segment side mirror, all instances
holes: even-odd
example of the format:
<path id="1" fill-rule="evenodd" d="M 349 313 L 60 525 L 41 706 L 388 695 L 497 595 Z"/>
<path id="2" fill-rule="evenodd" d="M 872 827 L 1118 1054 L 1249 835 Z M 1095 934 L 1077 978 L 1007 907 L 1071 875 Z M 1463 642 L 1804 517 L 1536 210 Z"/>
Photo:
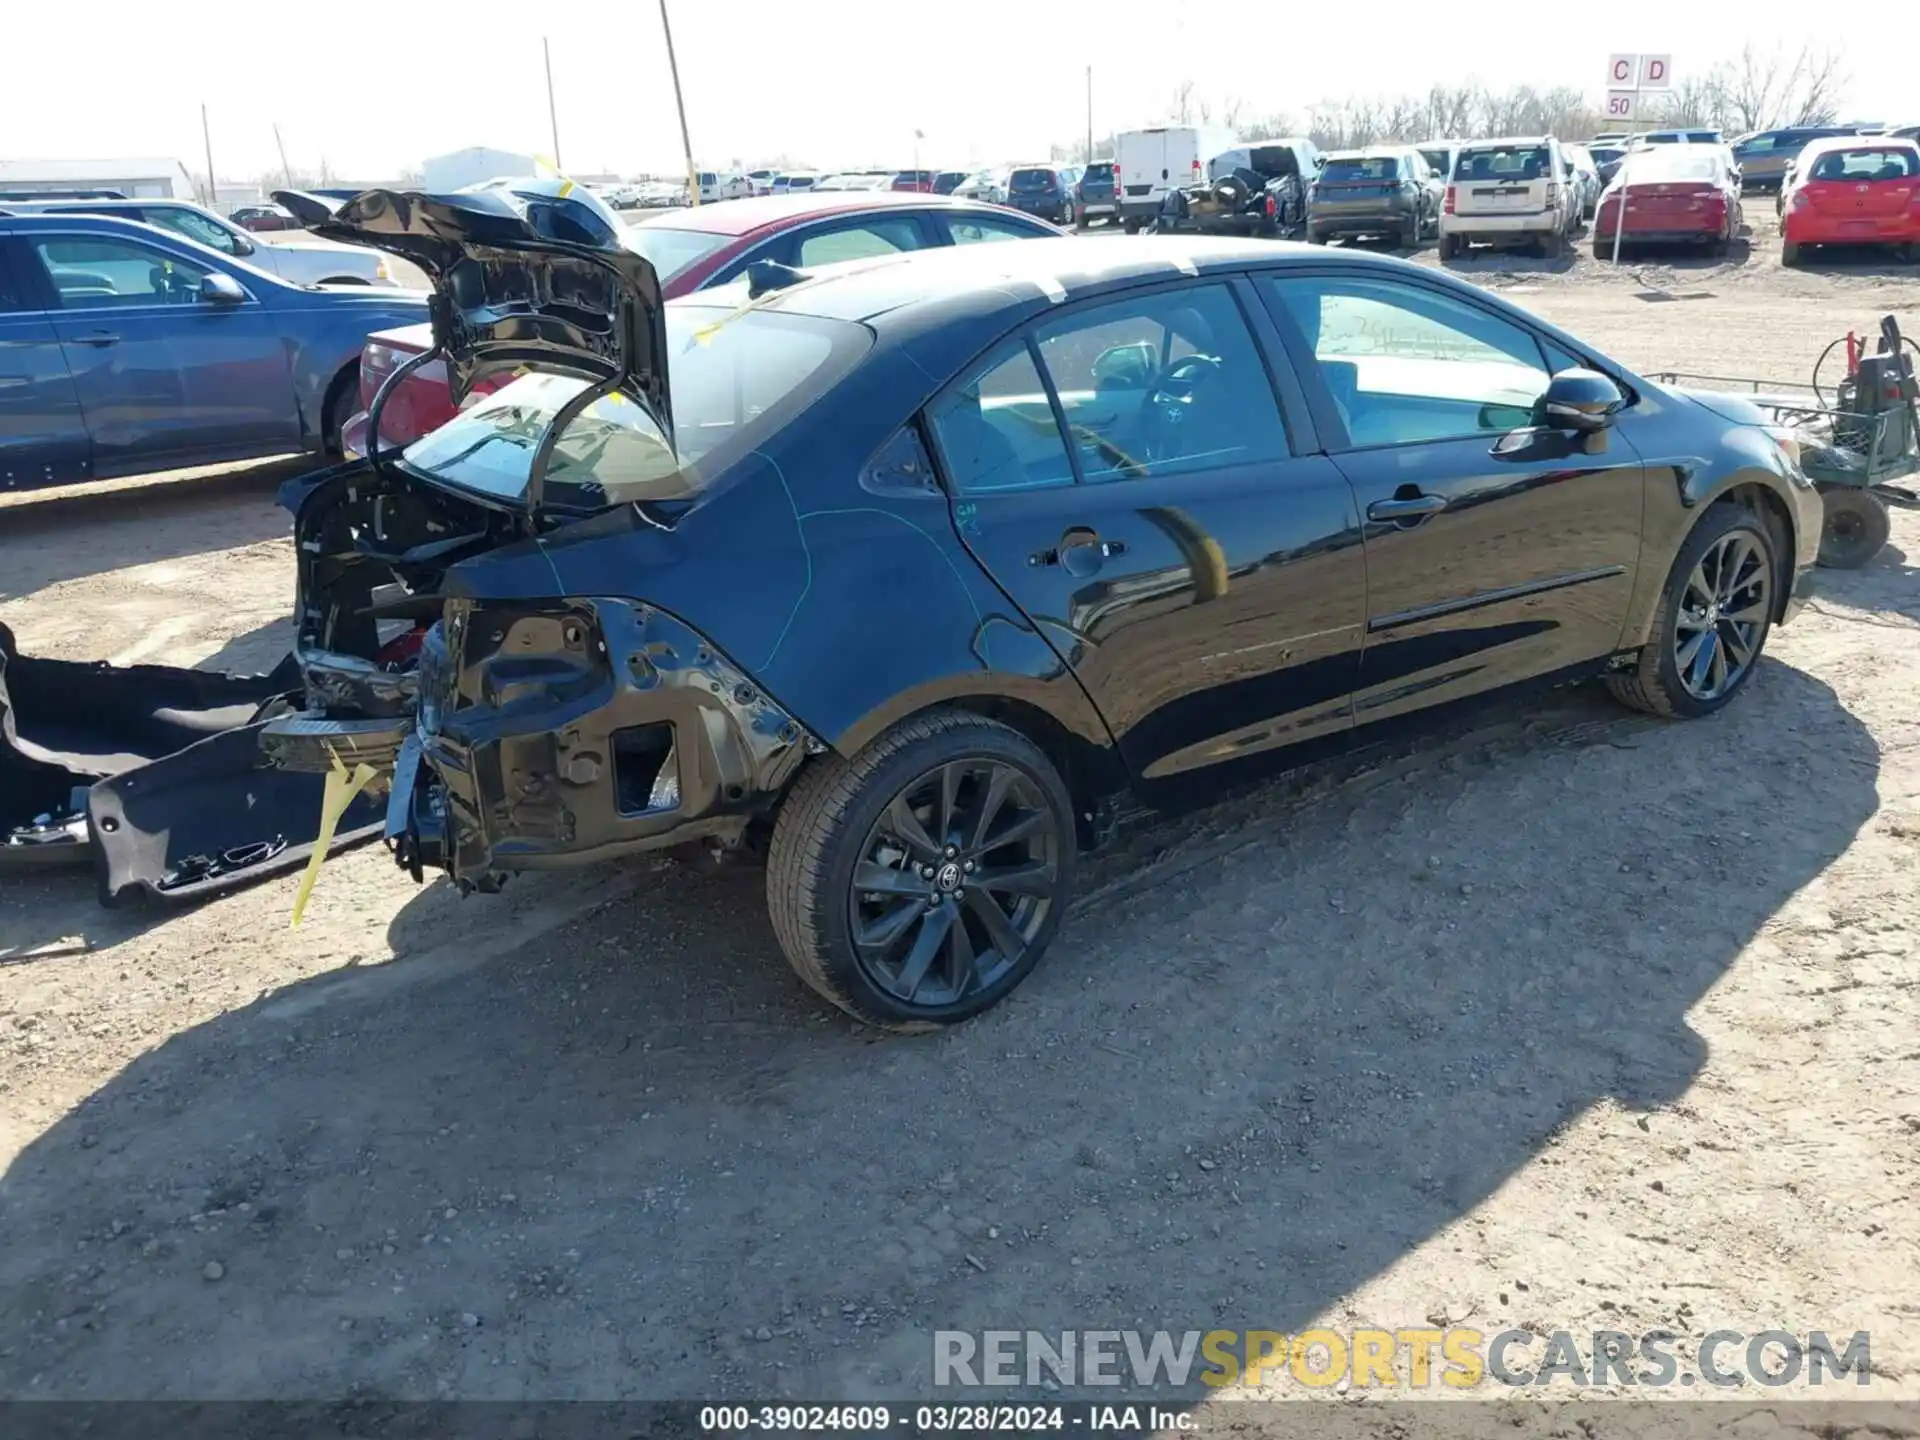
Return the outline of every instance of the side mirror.
<path id="1" fill-rule="evenodd" d="M 1603 374 L 1583 368 L 1572 368 L 1556 373 L 1538 404 L 1538 423 L 1544 427 L 1583 433 L 1599 431 L 1609 427 L 1626 397 L 1613 380 Z"/>
<path id="2" fill-rule="evenodd" d="M 234 232 L 232 238 L 233 253 L 238 257 L 244 257 L 254 254 L 258 247 L 257 243 L 245 234 Z"/>
<path id="3" fill-rule="evenodd" d="M 200 302 L 223 306 L 243 303 L 247 297 L 243 288 L 231 276 L 216 272 L 203 277 L 199 289 Z"/>

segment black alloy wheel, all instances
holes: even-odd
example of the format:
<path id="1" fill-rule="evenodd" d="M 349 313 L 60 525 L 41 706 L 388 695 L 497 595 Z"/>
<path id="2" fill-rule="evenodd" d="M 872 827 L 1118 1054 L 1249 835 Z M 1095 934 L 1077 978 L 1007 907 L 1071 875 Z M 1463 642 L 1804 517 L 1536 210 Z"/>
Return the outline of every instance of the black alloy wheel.
<path id="1" fill-rule="evenodd" d="M 1750 679 L 1778 608 L 1775 590 L 1780 580 L 1774 537 L 1765 521 L 1749 510 L 1730 502 L 1711 506 L 1681 546 L 1659 600 L 1659 608 L 1634 670 L 1606 677 L 1613 695 L 1633 708 L 1668 717 L 1695 718 L 1720 710 Z"/>
<path id="2" fill-rule="evenodd" d="M 1010 763 L 983 757 L 948 761 L 910 781 L 871 828 L 850 884 L 851 934 L 857 960 L 869 980 L 903 1005 L 945 1009 L 995 985 L 1021 961 L 1055 905 L 1062 838 L 1035 781 Z"/>
<path id="3" fill-rule="evenodd" d="M 1672 637 L 1676 670 L 1687 693 L 1702 704 L 1715 703 L 1739 685 L 1756 659 L 1772 613 L 1773 564 L 1760 536 L 1738 528 L 1715 541 L 1689 573 L 1674 621 Z"/>
<path id="4" fill-rule="evenodd" d="M 767 884 L 770 914 L 784 953 L 803 981 L 864 1023 L 901 1031 L 925 1030 L 967 1019 L 1003 999 L 1037 964 L 1062 920 L 1071 895 L 1077 854 L 1072 800 L 1048 756 L 1019 730 L 969 711 L 935 711 L 900 722 L 849 759 L 826 755 L 805 767 L 780 809 L 770 849 Z"/>

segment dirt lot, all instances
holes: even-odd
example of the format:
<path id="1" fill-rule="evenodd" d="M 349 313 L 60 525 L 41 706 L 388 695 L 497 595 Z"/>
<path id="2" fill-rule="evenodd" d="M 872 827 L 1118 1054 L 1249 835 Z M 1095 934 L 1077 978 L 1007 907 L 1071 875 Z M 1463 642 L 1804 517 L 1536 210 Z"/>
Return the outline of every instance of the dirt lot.
<path id="1" fill-rule="evenodd" d="M 288 931 L 291 878 L 182 914 L 100 911 L 80 878 L 7 885 L 0 909 L 0 1394 L 81 1397 L 837 1397 L 925 1394 L 933 1329 L 1377 1325 L 1872 1331 L 1873 1398 L 1920 1398 L 1920 585 L 1920 522 L 1897 515 L 1892 545 L 1864 572 L 1825 575 L 1825 599 L 1776 637 L 1748 695 L 1715 721 L 1660 725 L 1577 691 L 1471 730 L 1286 782 L 1201 815 L 1149 824 L 1104 860 L 1046 966 L 1004 1007 L 955 1034 L 880 1041 L 820 1007 L 785 969 L 761 910 L 759 875 L 640 862 L 460 901 L 442 884 L 416 890 L 376 848 L 329 865 L 304 928 Z M 0 618 L 40 653 L 265 667 L 284 650 L 292 565 L 272 468 L 0 503 Z M 1920 334 L 1914 282 L 1897 271 L 1786 275 L 1766 252 L 1739 266 L 1480 260 L 1467 269 L 1635 365 L 1803 374 L 1825 341 L 1892 308 Z"/>

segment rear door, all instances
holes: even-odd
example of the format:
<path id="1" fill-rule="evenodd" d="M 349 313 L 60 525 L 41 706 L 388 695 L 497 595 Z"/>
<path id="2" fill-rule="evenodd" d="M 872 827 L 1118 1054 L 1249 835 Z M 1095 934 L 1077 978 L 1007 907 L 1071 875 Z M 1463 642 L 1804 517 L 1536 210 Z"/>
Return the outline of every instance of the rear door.
<path id="1" fill-rule="evenodd" d="M 19 251 L 18 242 L 0 231 L 0 492 L 79 481 L 90 477 L 90 443 L 79 401 L 48 308 L 51 302 L 39 288 L 36 271 Z"/>
<path id="2" fill-rule="evenodd" d="M 104 476 L 301 447 L 302 435 L 285 342 L 273 318 L 252 290 L 240 304 L 212 304 L 200 298 L 199 287 L 212 268 L 164 245 L 114 234 L 36 230 L 23 239 L 59 301 L 53 320 L 88 425 L 96 473 Z"/>
<path id="3" fill-rule="evenodd" d="M 1405 713 L 1603 659 L 1619 645 L 1639 554 L 1645 476 L 1640 459 L 1617 429 L 1605 431 L 1589 446 L 1565 434 L 1532 429 L 1533 407 L 1553 372 L 1582 363 L 1524 325 L 1454 292 L 1410 277 L 1318 266 L 1281 272 L 1259 284 L 1316 398 L 1322 435 L 1332 434 L 1337 464 L 1353 485 L 1365 524 L 1369 594 L 1366 649 L 1355 709 L 1358 724 Z"/>
<path id="4" fill-rule="evenodd" d="M 1125 135 L 1119 148 L 1119 179 L 1125 198 L 1136 202 L 1163 196 L 1169 183 L 1167 131 L 1162 128 Z"/>
<path id="5" fill-rule="evenodd" d="M 1204 766 L 1347 733 L 1365 615 L 1365 575 L 1353 492 L 1334 465 L 1317 452 L 1297 384 L 1285 369 L 1271 372 L 1254 332 L 1273 335 L 1263 315 L 1250 327 L 1251 290 L 1220 278 L 1140 290 L 1066 309 L 1006 340 L 930 407 L 929 418 L 949 484 L 955 530 L 973 555 L 1045 636 L 1092 696 L 1145 789 Z M 1276 400 L 1275 380 L 1296 421 L 1291 431 Z"/>

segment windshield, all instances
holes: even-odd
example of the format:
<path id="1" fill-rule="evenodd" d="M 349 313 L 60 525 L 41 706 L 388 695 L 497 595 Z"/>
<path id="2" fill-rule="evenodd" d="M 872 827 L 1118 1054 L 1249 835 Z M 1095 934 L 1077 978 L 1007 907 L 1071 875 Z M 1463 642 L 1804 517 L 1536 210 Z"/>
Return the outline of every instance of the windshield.
<path id="1" fill-rule="evenodd" d="M 670 443 L 642 406 L 619 392 L 594 401 L 566 425 L 555 443 L 543 486 L 542 501 L 587 510 L 642 500 L 676 499 L 696 493 L 720 467 L 701 467 L 701 459 L 727 445 L 736 455 L 776 429 L 853 365 L 870 341 L 865 327 L 808 316 L 675 304 L 664 310 L 674 442 Z M 533 371 L 471 402 L 450 421 L 409 445 L 401 456 L 408 467 L 447 483 L 509 501 L 524 498 L 536 449 L 560 409 L 592 384 L 578 376 Z"/>
<path id="2" fill-rule="evenodd" d="M 1335 158 L 1328 160 L 1321 174 L 1321 179 L 1333 182 L 1397 182 L 1399 175 L 1399 159 L 1391 156 Z"/>
<path id="3" fill-rule="evenodd" d="M 1472 147 L 1462 151 L 1458 160 L 1455 179 L 1521 181 L 1549 178 L 1551 174 L 1551 158 L 1545 146 L 1519 146 L 1515 147 Z"/>
<path id="4" fill-rule="evenodd" d="M 638 251 L 651 263 L 663 285 L 726 244 L 734 237 L 661 225 L 638 224 L 627 227 L 625 239 L 629 247 Z"/>

